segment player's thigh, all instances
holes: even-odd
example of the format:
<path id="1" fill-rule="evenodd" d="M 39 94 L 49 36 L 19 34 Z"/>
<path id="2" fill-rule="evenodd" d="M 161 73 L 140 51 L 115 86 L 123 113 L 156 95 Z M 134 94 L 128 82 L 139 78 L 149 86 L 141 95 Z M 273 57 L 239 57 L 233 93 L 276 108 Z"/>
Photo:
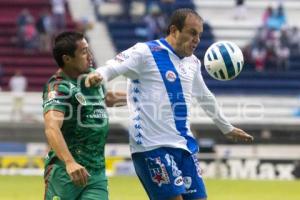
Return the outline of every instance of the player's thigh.
<path id="1" fill-rule="evenodd" d="M 92 175 L 89 179 L 88 183 L 84 190 L 82 191 L 81 196 L 77 199 L 80 200 L 108 200 L 108 183 L 107 179 L 103 179 L 103 177 L 102 176 L 98 176 Z"/>
<path id="2" fill-rule="evenodd" d="M 181 171 L 182 169 L 183 179 L 186 190 L 185 194 L 183 194 L 183 199 L 186 200 L 204 200 L 208 197 L 207 196 L 206 190 L 204 182 L 202 178 L 200 164 L 197 158 L 197 154 L 191 155 L 187 153 L 184 157 L 183 160 L 182 164 L 180 167 Z"/>
<path id="3" fill-rule="evenodd" d="M 46 168 L 44 177 L 45 183 L 45 200 L 75 200 L 79 195 L 82 189 L 82 188 L 75 185 L 73 183 L 64 168 L 55 164 L 52 164 Z"/>
<path id="4" fill-rule="evenodd" d="M 175 197 L 180 195 L 186 191 L 183 184 L 183 180 L 181 175 L 181 171 L 177 167 L 177 165 L 175 161 L 167 148 L 159 148 L 154 150 L 140 153 L 136 153 L 132 155 L 134 165 L 136 172 L 146 191 L 151 200 L 168 200 Z"/>

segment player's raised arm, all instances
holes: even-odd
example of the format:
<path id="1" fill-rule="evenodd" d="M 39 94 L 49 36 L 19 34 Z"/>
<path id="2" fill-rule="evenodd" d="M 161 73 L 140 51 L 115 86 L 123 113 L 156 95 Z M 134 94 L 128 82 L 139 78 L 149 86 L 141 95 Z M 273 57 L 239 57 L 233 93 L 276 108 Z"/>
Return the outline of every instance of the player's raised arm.
<path id="1" fill-rule="evenodd" d="M 85 86 L 88 87 L 95 86 L 102 83 L 103 82 L 109 81 L 121 75 L 123 75 L 133 80 L 138 78 L 139 74 L 142 69 L 142 64 L 143 54 L 142 52 L 148 51 L 148 47 L 144 44 L 140 43 L 137 43 L 136 45 L 120 53 L 112 59 L 107 61 L 105 65 L 96 69 L 96 71 L 88 75 L 85 81 Z"/>

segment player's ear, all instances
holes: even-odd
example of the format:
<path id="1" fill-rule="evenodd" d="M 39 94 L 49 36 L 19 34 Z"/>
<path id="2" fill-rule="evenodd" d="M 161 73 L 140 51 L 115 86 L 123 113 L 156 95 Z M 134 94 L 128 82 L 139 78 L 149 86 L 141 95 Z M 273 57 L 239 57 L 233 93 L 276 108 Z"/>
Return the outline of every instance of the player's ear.
<path id="1" fill-rule="evenodd" d="M 70 62 L 71 61 L 71 57 L 68 55 L 63 55 L 62 57 L 65 64 Z"/>
<path id="2" fill-rule="evenodd" d="M 176 32 L 178 29 L 175 25 L 171 25 L 169 31 L 170 29 L 170 35 L 175 36 Z"/>

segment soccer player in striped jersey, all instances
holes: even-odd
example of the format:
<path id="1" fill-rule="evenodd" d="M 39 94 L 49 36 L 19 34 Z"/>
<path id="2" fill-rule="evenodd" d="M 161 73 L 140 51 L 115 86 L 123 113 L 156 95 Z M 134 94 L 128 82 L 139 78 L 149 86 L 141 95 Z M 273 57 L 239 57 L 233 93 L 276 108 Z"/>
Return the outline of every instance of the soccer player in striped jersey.
<path id="1" fill-rule="evenodd" d="M 201 73 L 201 63 L 193 53 L 198 45 L 203 29 L 203 20 L 194 10 L 182 8 L 175 11 L 171 17 L 167 32 L 167 37 L 143 43 L 139 43 L 117 55 L 114 59 L 108 61 L 105 66 L 97 68 L 97 73 L 91 73 L 86 80 L 86 86 L 96 85 L 102 81 L 109 81 L 120 75 L 125 75 L 128 79 L 127 101 L 129 106 L 130 118 L 129 133 L 132 158 L 136 172 L 150 199 L 155 200 L 203 200 L 207 198 L 206 190 L 202 178 L 197 154 L 199 150 L 198 144 L 190 129 L 190 110 L 192 97 L 196 97 L 202 107 L 213 120 L 219 129 L 229 138 L 235 140 L 252 141 L 253 137 L 242 130 L 231 125 L 221 112 L 214 96 L 207 87 L 203 80 Z"/>

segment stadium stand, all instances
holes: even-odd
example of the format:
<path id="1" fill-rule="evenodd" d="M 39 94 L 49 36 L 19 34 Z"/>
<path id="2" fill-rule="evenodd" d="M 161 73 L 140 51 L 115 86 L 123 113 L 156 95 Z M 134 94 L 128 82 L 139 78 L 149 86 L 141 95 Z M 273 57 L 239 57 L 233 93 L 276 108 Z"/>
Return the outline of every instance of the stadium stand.
<path id="1" fill-rule="evenodd" d="M 50 11 L 51 8 L 49 0 L 13 0 L 11 1 L 0 1 L 0 62 L 3 66 L 5 72 L 3 78 L 2 82 L 4 83 L 3 89 L 8 91 L 8 83 L 9 79 L 14 73 L 16 69 L 21 69 L 26 77 L 27 77 L 29 82 L 28 87 L 28 91 L 41 91 L 43 86 L 49 77 L 56 71 L 57 67 L 52 58 L 50 52 L 30 51 L 26 51 L 22 48 L 17 46 L 16 41 L 17 27 L 16 23 L 18 15 L 20 14 L 23 9 L 27 8 L 34 18 L 37 19 L 42 10 L 46 10 Z M 68 11 L 67 18 L 67 24 L 68 28 L 73 28 L 74 24 Z"/>
<path id="2" fill-rule="evenodd" d="M 211 120 L 205 115 L 203 110 L 195 103 L 192 110 L 191 127 L 199 140 L 201 147 L 216 145 L 216 149 L 223 148 L 222 152 L 226 152 L 228 148 L 238 148 L 232 151 L 242 157 L 263 155 L 267 157 L 272 154 L 275 158 L 288 156 L 293 153 L 293 159 L 299 158 L 300 126 L 299 128 L 300 118 L 295 115 L 295 111 L 300 107 L 299 93 L 300 89 L 300 60 L 299 56 L 291 55 L 290 60 L 290 71 L 273 71 L 255 72 L 249 63 L 245 65 L 242 73 L 234 81 L 222 82 L 214 80 L 203 70 L 204 78 L 208 86 L 215 94 L 225 114 L 233 124 L 244 129 L 255 136 L 254 145 L 237 145 L 227 141 L 217 128 L 213 126 Z M 18 123 L 12 123 L 10 118 L 12 97 L 10 93 L 5 91 L 0 92 L 0 151 L 6 152 L 10 151 L 25 152 L 24 147 L 26 143 L 45 143 L 45 139 L 41 103 L 41 90 L 42 86 L 52 73 L 57 69 L 51 58 L 50 53 L 39 53 L 29 54 L 16 47 L 11 39 L 16 33 L 16 17 L 23 7 L 27 7 L 35 17 L 42 8 L 51 9 L 48 0 L 14 0 L 9 2 L 0 1 L 0 63 L 4 65 L 5 72 L 4 81 L 6 91 L 9 77 L 13 74 L 15 68 L 21 67 L 29 82 L 30 92 L 26 92 L 24 110 L 27 117 Z M 277 0 L 262 1 L 258 0 L 249 0 L 245 2 L 248 9 L 246 20 L 235 21 L 232 16 L 234 5 L 234 0 L 194 0 L 195 6 L 197 10 L 207 22 L 201 43 L 196 53 L 201 59 L 207 47 L 214 41 L 221 40 L 230 40 L 238 44 L 242 47 L 251 41 L 261 21 L 261 14 L 267 5 L 277 3 Z M 95 58 L 99 64 L 110 58 L 118 52 L 127 48 L 137 42 L 147 40 L 140 34 L 136 34 L 140 28 L 146 25 L 136 19 L 140 19 L 144 9 L 140 2 L 135 2 L 132 11 L 134 17 L 132 22 L 128 23 L 116 18 L 121 10 L 120 5 L 105 1 L 100 7 L 100 13 L 104 15 L 100 22 L 95 23 L 94 27 L 88 34 Z M 109 109 L 111 127 L 107 142 L 116 144 L 111 151 L 115 153 L 117 148 L 128 142 L 127 126 L 128 122 L 128 112 L 126 108 Z M 90 17 L 92 9 L 91 5 L 86 5 L 91 1 L 72 0 L 70 7 L 73 19 L 69 16 L 69 22 L 85 17 Z M 299 2 L 295 0 L 284 0 L 289 24 L 299 26 Z M 126 87 L 124 80 L 119 85 Z"/>

